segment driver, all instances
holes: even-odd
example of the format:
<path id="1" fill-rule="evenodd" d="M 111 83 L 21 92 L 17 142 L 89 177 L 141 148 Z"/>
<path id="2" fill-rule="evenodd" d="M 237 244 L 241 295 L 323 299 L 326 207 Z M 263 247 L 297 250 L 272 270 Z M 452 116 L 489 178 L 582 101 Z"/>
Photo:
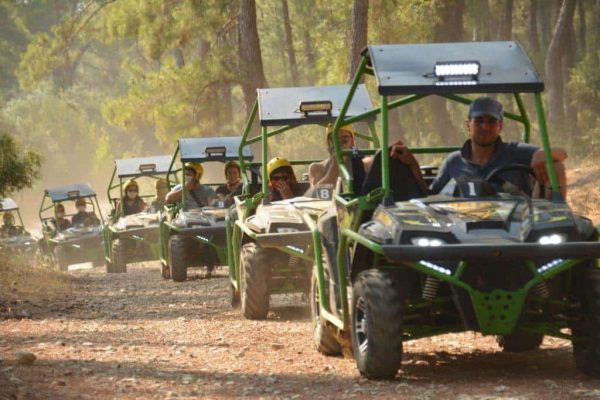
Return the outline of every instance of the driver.
<path id="1" fill-rule="evenodd" d="M 139 195 L 139 187 L 138 182 L 132 179 L 128 180 L 124 186 L 124 190 L 125 194 L 123 205 L 123 215 L 125 216 L 139 213 L 143 212 L 146 208 L 146 204 Z M 117 210 L 120 210 L 120 206 L 121 205 L 117 204 Z"/>
<path id="2" fill-rule="evenodd" d="M 71 223 L 65 216 L 65 209 L 63 204 L 59 203 L 55 205 L 55 211 L 56 219 L 52 218 L 50 221 L 54 228 L 54 230 L 58 230 L 63 231 L 71 227 Z"/>
<path id="3" fill-rule="evenodd" d="M 82 225 L 86 227 L 89 226 L 98 224 L 99 220 L 93 212 L 86 212 L 86 200 L 83 198 L 78 198 L 75 203 L 78 212 L 72 217 L 71 221 L 73 225 Z"/>
<path id="4" fill-rule="evenodd" d="M 189 162 L 185 164 L 185 178 L 186 184 L 185 199 L 187 208 L 199 208 L 211 205 L 217 198 L 217 196 L 214 190 L 208 186 L 200 184 L 200 180 L 203 174 L 203 168 L 201 164 L 197 162 Z M 181 200 L 182 196 L 182 185 L 178 184 L 166 195 L 165 202 L 168 203 L 175 203 Z"/>
<path id="5" fill-rule="evenodd" d="M 538 181 L 548 188 L 549 180 L 545 162 L 545 155 L 543 150 L 533 145 L 519 142 L 503 142 L 500 136 L 503 126 L 503 109 L 502 104 L 490 97 L 479 97 L 471 103 L 465 124 L 470 136 L 461 149 L 450 154 L 442 164 L 439 171 L 430 188 L 430 193 L 437 194 L 450 180 L 466 176 L 475 176 L 484 178 L 495 169 L 512 164 L 518 164 L 530 166 L 533 170 Z M 563 162 L 568 156 L 562 148 L 552 148 L 551 153 L 563 197 L 566 198 L 566 176 Z M 515 185 L 528 194 L 533 192 L 525 173 L 518 171 L 508 171 L 502 176 L 505 180 Z"/>
<path id="6" fill-rule="evenodd" d="M 17 236 L 19 233 L 19 228 L 15 226 L 15 220 L 13 214 L 9 212 L 5 212 L 3 216 L 3 224 L 0 228 L 0 235 L 3 237 L 8 237 Z"/>
<path id="7" fill-rule="evenodd" d="M 294 188 L 297 182 L 295 175 L 290 162 L 286 159 L 282 157 L 275 157 L 267 163 L 267 173 L 269 177 L 269 200 L 274 201 L 283 200 L 295 197 Z"/>

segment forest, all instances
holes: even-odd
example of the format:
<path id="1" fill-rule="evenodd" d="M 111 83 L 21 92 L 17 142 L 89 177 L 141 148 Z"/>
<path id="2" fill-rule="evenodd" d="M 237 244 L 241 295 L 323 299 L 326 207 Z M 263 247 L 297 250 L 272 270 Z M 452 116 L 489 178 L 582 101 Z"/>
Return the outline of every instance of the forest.
<path id="1" fill-rule="evenodd" d="M 3 193 L 34 185 L 19 198 L 37 205 L 43 187 L 86 180 L 103 193 L 116 158 L 172 153 L 177 137 L 240 135 L 258 87 L 341 84 L 350 80 L 362 49 L 367 44 L 518 40 L 533 60 L 546 85 L 544 97 L 552 144 L 567 148 L 572 163 L 598 157 L 600 141 L 600 0 L 333 0 L 325 2 L 309 0 L 1 0 L 0 7 L 0 127 L 2 152 L 22 152 L 26 182 L 15 185 L 2 176 Z M 433 98 L 392 115 L 392 132 L 411 146 L 461 142 L 465 134 L 463 124 L 465 111 L 446 104 L 442 99 Z M 278 151 L 318 157 L 324 155 L 322 131 L 309 135 L 299 150 L 292 139 L 280 140 Z M 510 110 L 511 98 L 502 94 L 500 98 Z M 369 87 L 373 100 L 377 101 L 375 87 Z M 533 105 L 533 95 L 524 99 Z"/>

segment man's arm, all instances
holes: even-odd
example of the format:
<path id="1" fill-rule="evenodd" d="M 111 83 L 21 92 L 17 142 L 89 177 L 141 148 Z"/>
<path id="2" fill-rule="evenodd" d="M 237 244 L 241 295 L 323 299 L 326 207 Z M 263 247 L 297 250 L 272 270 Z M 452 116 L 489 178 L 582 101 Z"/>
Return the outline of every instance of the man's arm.
<path id="1" fill-rule="evenodd" d="M 317 163 L 313 163 L 309 168 L 309 181 L 312 186 L 327 184 L 335 185 L 339 176 L 339 173 L 337 163 L 335 157 L 330 156 L 330 158 L 321 162 Z"/>
<path id="2" fill-rule="evenodd" d="M 567 184 L 566 175 L 566 170 L 563 163 L 568 156 L 565 150 L 561 148 L 551 148 L 551 155 L 554 162 L 554 166 L 561 192 L 566 200 L 566 188 Z M 548 187 L 550 182 L 546 166 L 545 153 L 543 149 L 539 149 L 533 154 L 530 166 L 534 171 L 534 172 L 538 181 Z"/>
<path id="3" fill-rule="evenodd" d="M 176 185 L 165 197 L 165 203 L 169 203 L 170 204 L 175 203 L 181 200 L 182 196 L 182 189 L 181 185 Z"/>
<path id="4" fill-rule="evenodd" d="M 563 163 L 567 158 L 567 152 L 563 149 L 559 147 L 550 148 L 552 159 L 554 162 L 554 168 L 560 189 L 565 199 L 567 195 L 567 177 Z M 535 152 L 531 158 L 531 167 L 533 170 L 538 181 L 542 183 L 546 186 L 549 186 L 550 182 L 550 178 L 548 176 L 548 172 L 546 168 L 546 155 L 543 149 L 540 149 Z"/>
<path id="5" fill-rule="evenodd" d="M 407 147 L 403 142 L 399 140 L 392 145 L 390 152 L 390 157 L 399 160 L 410 168 L 411 172 L 416 180 L 423 193 L 426 195 L 429 193 L 429 189 L 425 182 L 423 178 L 421 169 L 419 164 L 414 155 Z"/>

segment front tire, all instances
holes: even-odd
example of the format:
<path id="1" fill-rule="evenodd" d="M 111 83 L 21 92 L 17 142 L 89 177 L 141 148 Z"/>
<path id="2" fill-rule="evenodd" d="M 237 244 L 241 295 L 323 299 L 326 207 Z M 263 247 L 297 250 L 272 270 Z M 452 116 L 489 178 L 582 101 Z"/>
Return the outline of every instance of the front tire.
<path id="1" fill-rule="evenodd" d="M 54 255 L 55 261 L 57 266 L 60 271 L 68 271 L 69 261 L 69 251 L 63 246 L 56 246 L 54 249 Z"/>
<path id="2" fill-rule="evenodd" d="M 403 302 L 406 296 L 394 275 L 388 272 L 371 269 L 361 272 L 357 277 L 353 285 L 351 334 L 353 353 L 359 370 L 362 375 L 370 379 L 393 379 L 401 365 L 402 355 L 402 330 Z"/>
<path id="3" fill-rule="evenodd" d="M 544 335 L 537 333 L 519 331 L 508 335 L 501 335 L 496 338 L 498 344 L 504 352 L 511 352 L 516 353 L 534 350 L 539 348 L 543 341 Z"/>
<path id="4" fill-rule="evenodd" d="M 126 264 L 127 258 L 126 243 L 120 239 L 116 239 L 111 243 L 112 253 L 112 273 L 127 273 L 127 268 Z"/>
<path id="5" fill-rule="evenodd" d="M 314 265 L 311 281 L 310 300 L 311 298 L 311 310 L 313 334 L 313 341 L 318 351 L 323 354 L 333 356 L 338 356 L 343 352 L 340 344 L 334 335 L 326 321 L 322 317 L 320 311 L 320 295 L 317 274 L 317 266 Z M 326 280 L 325 285 L 329 284 Z"/>
<path id="6" fill-rule="evenodd" d="M 255 243 L 247 243 L 242 248 L 240 260 L 241 280 L 240 297 L 241 295 L 241 306 L 243 314 L 247 319 L 265 319 L 268 313 L 270 300 L 269 283 L 271 272 L 271 265 L 269 257 L 270 252 L 257 246 Z"/>
<path id="7" fill-rule="evenodd" d="M 583 270 L 583 297 L 582 301 L 583 317 L 581 321 L 572 329 L 573 335 L 581 338 L 581 341 L 573 341 L 573 351 L 576 365 L 579 370 L 586 375 L 593 377 L 600 377 L 600 268 L 593 262 Z"/>
<path id="8" fill-rule="evenodd" d="M 170 274 L 172 280 L 176 282 L 184 282 L 187 278 L 188 256 L 188 239 L 178 235 L 174 235 L 169 238 Z"/>

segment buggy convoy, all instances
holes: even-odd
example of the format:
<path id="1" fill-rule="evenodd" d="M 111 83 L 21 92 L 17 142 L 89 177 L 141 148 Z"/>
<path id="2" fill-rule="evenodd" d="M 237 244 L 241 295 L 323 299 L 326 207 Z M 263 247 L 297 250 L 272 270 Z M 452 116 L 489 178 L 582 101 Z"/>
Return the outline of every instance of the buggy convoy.
<path id="1" fill-rule="evenodd" d="M 305 193 L 309 188 L 309 182 L 299 182 L 293 187 L 295 198 L 270 202 L 268 196 L 267 159 L 281 155 L 268 153 L 268 144 L 275 142 L 275 136 L 283 134 L 302 134 L 297 128 L 307 125 L 324 125 L 334 122 L 350 87 L 346 85 L 335 86 L 258 89 L 256 102 L 248 121 L 240 146 L 240 155 L 243 148 L 258 142 L 263 150 L 261 163 L 240 162 L 243 172 L 260 166 L 263 179 L 261 185 L 246 182 L 244 194 L 235 198 L 236 210 L 235 218 L 228 219 L 228 231 L 229 271 L 232 307 L 241 304 L 243 315 L 250 319 L 264 319 L 269 311 L 271 294 L 308 293 L 310 289 L 310 280 L 313 257 L 318 256 L 321 250 L 313 247 L 317 217 L 333 204 L 331 198 L 333 187 L 317 187 L 305 198 Z M 365 85 L 360 85 L 348 111 L 349 115 L 358 115 L 372 108 Z M 258 113 L 262 134 L 250 138 L 251 128 Z M 316 160 L 289 160 L 291 165 L 306 166 Z M 319 131 L 325 132 L 324 127 L 318 126 Z M 361 137 L 371 137 L 357 134 Z"/>
<path id="2" fill-rule="evenodd" d="M 43 237 L 40 243 L 40 249 L 43 256 L 53 261 L 60 270 L 66 271 L 69 265 L 78 263 L 91 262 L 96 266 L 102 265 L 104 261 L 102 229 L 100 223 L 102 216 L 95 192 L 88 184 L 80 183 L 45 190 L 39 213 L 42 229 Z M 79 201 L 92 206 L 90 223 L 84 224 L 74 224 L 66 229 L 62 229 L 60 225 L 55 223 L 57 219 L 55 210 L 57 205 L 66 202 L 74 202 Z M 72 213 L 65 217 L 76 215 Z M 97 211 L 99 218 L 95 217 Z"/>
<path id="3" fill-rule="evenodd" d="M 177 282 L 181 282 L 187 280 L 187 268 L 192 267 L 206 267 L 209 272 L 217 265 L 222 265 L 226 263 L 226 241 L 225 218 L 229 211 L 225 201 L 217 201 L 213 204 L 207 204 L 200 208 L 189 208 L 186 202 L 186 196 L 182 196 L 181 200 L 176 204 L 167 205 L 160 224 L 161 276 L 166 279 L 170 278 Z M 240 137 L 208 137 L 204 138 L 195 138 L 179 139 L 177 148 L 172 158 L 167 176 L 171 179 L 181 172 L 181 184 L 184 189 L 186 184 L 185 168 L 176 168 L 178 158 L 182 165 L 189 163 L 200 163 L 205 170 L 208 166 L 223 165 L 230 161 L 244 160 L 248 161 L 253 158 L 249 148 L 240 149 Z M 224 185 L 224 181 L 206 183 L 204 179 L 200 183 L 213 187 Z M 220 168 L 219 176 L 223 176 L 223 168 Z"/>
<path id="4" fill-rule="evenodd" d="M 600 271 L 597 260 L 600 255 L 599 233 L 589 219 L 574 214 L 562 198 L 550 153 L 550 145 L 541 95 L 544 85 L 530 60 L 517 42 L 490 42 L 369 46 L 364 52 L 347 98 L 334 127 L 334 133 L 342 126 L 380 114 L 381 144 L 370 171 L 361 183 L 342 161 L 344 154 L 338 142 L 334 142 L 342 184 L 335 198 L 333 222 L 327 224 L 325 212 L 312 229 L 314 246 L 336 251 L 314 252 L 313 299 L 313 331 L 318 350 L 330 354 L 351 349 L 361 374 L 372 379 L 392 379 L 400 368 L 403 342 L 450 332 L 476 331 L 486 335 L 497 335 L 504 351 L 522 351 L 537 348 L 545 335 L 571 340 L 577 368 L 588 375 L 600 376 Z M 512 165 L 493 171 L 484 181 L 472 178 L 450 182 L 440 195 L 426 197 L 401 163 L 388 156 L 388 112 L 435 94 L 455 103 L 469 105 L 473 99 L 463 94 L 506 93 L 511 95 L 517 110 L 504 113 L 504 118 L 522 124 L 524 142 L 530 142 L 531 124 L 522 93 L 531 93 L 551 184 L 552 200 L 534 198 L 506 181 L 506 173 L 531 173 L 529 166 Z M 359 82 L 366 76 L 375 76 L 380 106 L 359 115 L 351 115 L 349 105 L 360 92 Z M 446 153 L 458 147 L 411 148 L 414 153 Z"/>
<path id="5" fill-rule="evenodd" d="M 140 190 L 145 187 L 137 182 L 145 181 L 152 181 L 150 186 L 154 189 L 156 181 L 165 178 L 170 165 L 171 156 L 160 156 L 146 157 L 116 160 L 114 170 L 107 191 L 107 196 L 110 202 L 112 210 L 108 223 L 103 226 L 104 246 L 107 273 L 126 273 L 128 263 L 138 262 L 159 259 L 159 217 L 161 209 L 150 205 L 142 212 L 126 215 L 124 211 L 125 193 L 124 181 L 130 180 L 136 182 Z M 154 198 L 154 193 L 148 193 L 138 196 L 142 199 L 149 199 Z"/>
<path id="6" fill-rule="evenodd" d="M 0 231 L 0 252 L 13 255 L 18 254 L 24 255 L 30 257 L 34 257 L 37 247 L 36 241 L 32 238 L 30 233 L 25 229 L 18 206 L 14 200 L 10 198 L 0 199 L 0 214 L 4 223 Z M 15 220 L 15 213 L 17 217 Z"/>

